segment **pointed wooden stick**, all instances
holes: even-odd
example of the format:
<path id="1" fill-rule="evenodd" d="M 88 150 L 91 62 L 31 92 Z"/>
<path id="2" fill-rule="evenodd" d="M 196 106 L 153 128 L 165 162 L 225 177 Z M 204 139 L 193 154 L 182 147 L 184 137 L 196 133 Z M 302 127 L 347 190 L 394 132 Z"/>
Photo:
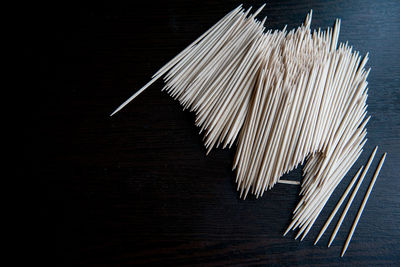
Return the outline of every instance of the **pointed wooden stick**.
<path id="1" fill-rule="evenodd" d="M 360 218 L 367 202 L 371 192 L 373 188 L 381 169 L 385 160 L 387 153 L 384 153 L 384 154 L 375 172 L 367 192 L 364 198 L 361 206 L 358 212 L 356 217 L 349 234 L 341 254 L 341 257 L 343 257 L 347 249 Z"/>
<path id="2" fill-rule="evenodd" d="M 357 193 L 359 188 L 362 183 L 365 176 L 373 160 L 375 155 L 378 148 L 378 146 L 376 146 L 370 157 L 366 166 L 351 196 L 338 222 L 330 239 L 328 246 L 329 248 L 332 243 L 347 213 L 353 201 L 355 196 Z"/>
<path id="3" fill-rule="evenodd" d="M 231 17 L 234 14 L 240 10 L 242 6 L 242 4 L 230 12 L 219 21 L 213 26 L 194 41 L 182 51 L 182 52 L 172 59 L 166 64 L 158 71 L 154 74 L 152 78 L 149 82 L 136 92 L 119 106 L 114 112 L 112 112 L 110 116 L 112 116 L 122 109 L 123 108 L 146 89 L 157 80 L 171 68 L 178 61 L 184 56 L 186 55 L 186 54 L 190 49 L 192 47 L 201 40 L 207 35 L 214 30 L 221 24 Z"/>
<path id="4" fill-rule="evenodd" d="M 349 185 L 348 186 L 346 190 L 337 204 L 335 208 L 328 219 L 323 227 L 320 232 L 317 238 L 314 243 L 315 246 L 316 244 L 322 236 L 327 228 L 339 209 L 350 191 L 353 187 L 361 172 L 363 168 L 363 166 L 361 166 L 361 167 L 356 174 Z"/>
<path id="5" fill-rule="evenodd" d="M 278 179 L 278 183 L 285 184 L 296 185 L 300 185 L 300 182 L 299 181 L 289 180 L 284 180 L 280 179 L 279 181 Z"/>

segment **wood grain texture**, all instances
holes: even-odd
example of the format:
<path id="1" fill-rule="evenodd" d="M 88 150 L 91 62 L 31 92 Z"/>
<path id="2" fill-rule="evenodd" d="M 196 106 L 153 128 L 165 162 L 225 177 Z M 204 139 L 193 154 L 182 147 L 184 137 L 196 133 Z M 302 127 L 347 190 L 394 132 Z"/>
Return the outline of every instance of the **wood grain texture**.
<path id="1" fill-rule="evenodd" d="M 287 24 L 289 29 L 300 25 L 309 9 L 314 9 L 312 28 L 332 26 L 337 17 L 342 19 L 340 41 L 348 41 L 362 54 L 370 51 L 370 65 L 368 110 L 372 118 L 368 125 L 368 140 L 364 152 L 339 186 L 304 241 L 294 241 L 295 232 L 282 238 L 298 200 L 299 187 L 279 184 L 260 199 L 239 200 L 231 167 L 235 150 L 214 150 L 208 157 L 194 123 L 194 115 L 185 111 L 165 93 L 160 92 L 162 81 L 156 83 L 113 118 L 107 117 L 119 104 L 148 81 L 155 71 L 242 1 L 168 1 L 161 3 L 146 1 L 124 5 L 112 2 L 39 4 L 26 8 L 27 17 L 24 53 L 33 59 L 25 68 L 37 73 L 33 86 L 22 90 L 27 96 L 27 122 L 24 134 L 27 141 L 23 154 L 28 160 L 25 173 L 41 188 L 37 195 L 37 237 L 44 246 L 36 256 L 53 265 L 113 266 L 139 264 L 211 266 L 224 265 L 354 265 L 400 265 L 400 180 L 399 176 L 400 146 L 400 7 L 399 1 L 268 1 L 260 17 L 267 15 L 267 28 L 281 29 Z M 378 161 L 374 161 L 331 248 L 325 247 L 338 218 L 334 219 L 319 243 L 313 247 L 314 240 L 359 166 L 365 163 L 375 145 L 379 145 L 377 159 L 386 151 L 388 156 L 344 258 L 340 258 L 340 253 Z M 301 169 L 287 175 L 287 179 L 301 179 Z M 244 1 L 245 7 L 262 5 L 262 1 Z"/>

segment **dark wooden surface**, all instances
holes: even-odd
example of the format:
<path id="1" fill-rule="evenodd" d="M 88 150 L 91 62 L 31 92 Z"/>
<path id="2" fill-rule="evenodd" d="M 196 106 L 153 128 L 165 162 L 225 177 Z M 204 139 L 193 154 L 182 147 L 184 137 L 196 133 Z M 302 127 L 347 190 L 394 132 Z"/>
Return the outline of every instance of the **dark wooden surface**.
<path id="1" fill-rule="evenodd" d="M 145 83 L 155 71 L 229 11 L 242 1 L 166 1 L 162 3 L 143 1 L 127 5 L 110 2 L 82 3 L 36 3 L 24 7 L 26 17 L 23 47 L 23 52 L 34 59 L 21 67 L 31 72 L 29 86 L 22 89 L 27 103 L 24 156 L 28 159 L 25 175 L 37 185 L 35 216 L 28 219 L 38 224 L 34 231 L 38 259 L 51 265 L 117 266 L 129 264 L 190 265 L 351 265 L 400 265 L 400 178 L 399 174 L 400 148 L 400 3 L 396 1 L 269 1 L 261 16 L 268 15 L 267 27 L 277 29 L 297 27 L 310 9 L 314 10 L 312 27 L 332 27 L 335 18 L 340 17 L 342 21 L 340 41 L 348 41 L 363 54 L 370 52 L 370 65 L 368 110 L 372 118 L 368 125 L 368 140 L 364 152 L 335 192 L 304 242 L 293 240 L 295 232 L 282 237 L 298 199 L 299 187 L 279 184 L 260 199 L 240 200 L 235 189 L 234 174 L 230 169 L 235 150 L 215 150 L 207 157 L 192 114 L 185 111 L 166 94 L 161 92 L 162 82 L 157 82 L 115 117 L 108 117 L 111 111 Z M 372 175 L 370 171 L 331 248 L 325 247 L 338 218 L 334 220 L 317 246 L 313 246 L 313 241 L 357 168 L 366 161 L 375 145 L 379 145 L 378 156 L 387 150 L 388 156 L 345 257 L 340 259 L 340 252 Z M 301 169 L 289 174 L 290 179 L 301 179 Z M 245 7 L 261 5 L 261 1 L 245 1 Z M 371 169 L 375 170 L 379 160 L 374 160 Z"/>

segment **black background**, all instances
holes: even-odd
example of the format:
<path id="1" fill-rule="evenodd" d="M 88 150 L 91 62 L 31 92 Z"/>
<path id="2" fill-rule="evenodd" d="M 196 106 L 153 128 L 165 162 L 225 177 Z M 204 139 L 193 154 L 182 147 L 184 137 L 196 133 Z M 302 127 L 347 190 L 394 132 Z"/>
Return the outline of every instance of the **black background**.
<path id="1" fill-rule="evenodd" d="M 289 29 L 299 26 L 310 9 L 314 10 L 312 28 L 332 26 L 337 16 L 342 19 L 340 41 L 349 41 L 362 55 L 370 51 L 370 66 L 368 110 L 372 118 L 368 125 L 368 139 L 364 152 L 339 186 L 304 241 L 294 241 L 294 231 L 282 238 L 298 199 L 299 187 L 279 184 L 260 199 L 240 200 L 234 183 L 234 173 L 230 170 L 235 148 L 228 150 L 215 149 L 208 157 L 194 123 L 194 115 L 181 109 L 180 105 L 160 90 L 163 84 L 160 80 L 113 118 L 108 116 L 119 104 L 147 82 L 155 71 L 228 12 L 239 5 L 242 1 L 167 1 L 160 3 L 149 1 L 122 3 L 109 2 L 81 3 L 64 2 L 34 3 L 22 6 L 15 21 L 22 22 L 23 30 L 17 33 L 22 38 L 21 51 L 26 59 L 20 68 L 28 74 L 22 78 L 29 84 L 20 88 L 24 118 L 24 174 L 38 189 L 31 200 L 33 207 L 26 221 L 33 225 L 28 249 L 34 251 L 35 260 L 52 265 L 78 265 L 115 266 L 127 264 L 220 265 L 282 264 L 323 265 L 355 264 L 366 265 L 400 265 L 400 179 L 398 169 L 400 144 L 400 5 L 398 1 L 269 1 L 259 17 L 268 16 L 266 28 L 281 29 L 287 24 Z M 313 241 L 355 172 L 366 161 L 375 145 L 379 145 L 377 157 L 388 151 L 388 156 L 345 257 L 340 259 L 340 253 L 354 218 L 378 161 L 374 162 L 331 248 L 325 247 L 338 218 L 334 220 L 316 247 Z M 288 175 L 289 179 L 301 179 L 301 169 Z M 246 1 L 245 7 L 262 5 L 262 1 Z"/>

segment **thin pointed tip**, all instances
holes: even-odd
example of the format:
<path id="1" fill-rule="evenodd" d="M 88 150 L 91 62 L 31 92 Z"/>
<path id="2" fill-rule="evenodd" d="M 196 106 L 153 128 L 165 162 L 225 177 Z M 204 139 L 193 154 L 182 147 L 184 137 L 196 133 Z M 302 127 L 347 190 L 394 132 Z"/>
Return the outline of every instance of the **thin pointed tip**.
<path id="1" fill-rule="evenodd" d="M 284 238 L 288 232 L 286 231 L 283 235 Z"/>
<path id="2" fill-rule="evenodd" d="M 290 228 L 289 228 L 284 232 L 283 236 L 287 236 L 286 235 L 290 230 Z"/>
<path id="3" fill-rule="evenodd" d="M 301 233 L 299 232 L 295 237 L 294 239 L 297 240 L 297 237 L 298 239 Z"/>
<path id="4" fill-rule="evenodd" d="M 118 108 L 111 113 L 110 116 L 111 117 L 115 114 L 120 111 L 121 108 L 120 107 Z"/>

